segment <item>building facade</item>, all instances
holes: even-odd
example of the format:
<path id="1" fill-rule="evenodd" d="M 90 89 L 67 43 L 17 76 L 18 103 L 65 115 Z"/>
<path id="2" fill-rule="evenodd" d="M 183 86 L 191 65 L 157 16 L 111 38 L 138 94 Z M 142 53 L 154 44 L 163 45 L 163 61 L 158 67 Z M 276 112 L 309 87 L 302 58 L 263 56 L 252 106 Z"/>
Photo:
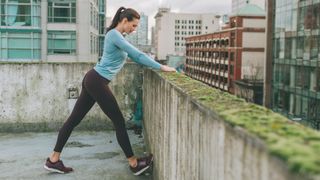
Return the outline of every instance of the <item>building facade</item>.
<path id="1" fill-rule="evenodd" d="M 215 14 L 198 14 L 176 13 L 170 12 L 170 8 L 159 8 L 159 9 L 155 17 L 156 22 L 155 25 L 154 39 L 155 49 L 155 53 L 156 59 L 161 60 L 165 60 L 168 55 L 173 55 L 184 56 L 186 51 L 185 42 L 185 38 L 189 36 L 212 33 L 220 29 L 220 25 L 219 21 L 220 17 Z"/>
<path id="2" fill-rule="evenodd" d="M 232 13 L 235 13 L 244 7 L 248 4 L 253 4 L 258 6 L 264 10 L 265 8 L 266 10 L 266 0 L 232 0 Z"/>
<path id="3" fill-rule="evenodd" d="M 236 95 L 238 91 L 240 91 L 235 82 L 241 80 L 263 80 L 263 74 L 264 51 L 265 43 L 265 15 L 262 9 L 254 5 L 249 5 L 243 9 L 241 14 L 230 15 L 229 26 L 223 30 L 214 33 L 186 38 L 186 74 L 193 78 L 201 81 L 209 85 Z M 256 14 L 257 10 L 251 10 L 257 8 L 261 12 Z"/>
<path id="4" fill-rule="evenodd" d="M 99 54 L 99 34 L 103 32 L 98 28 L 104 28 L 103 23 L 99 19 L 105 16 L 105 0 L 91 0 L 87 1 L 73 0 L 50 0 L 46 1 L 34 0 L 2 0 L 0 3 L 0 20 L 1 24 L 0 29 L 0 35 L 1 39 L 0 46 L 0 61 L 27 61 L 60 62 L 97 61 Z"/>
<path id="5" fill-rule="evenodd" d="M 99 43 L 98 41 L 99 47 L 99 60 L 102 57 L 104 44 L 104 40 L 107 26 L 106 25 L 106 0 L 99 0 L 99 5 L 98 3 L 99 11 Z"/>
<path id="6" fill-rule="evenodd" d="M 320 30 L 320 1 L 305 0 L 303 1 L 295 0 L 291 1 L 279 0 L 272 0 L 273 5 L 272 14 L 274 20 L 272 25 L 273 31 L 272 48 L 272 64 L 272 77 L 271 86 L 272 92 L 271 97 L 271 108 L 275 111 L 285 115 L 290 118 L 301 122 L 320 130 Z"/>

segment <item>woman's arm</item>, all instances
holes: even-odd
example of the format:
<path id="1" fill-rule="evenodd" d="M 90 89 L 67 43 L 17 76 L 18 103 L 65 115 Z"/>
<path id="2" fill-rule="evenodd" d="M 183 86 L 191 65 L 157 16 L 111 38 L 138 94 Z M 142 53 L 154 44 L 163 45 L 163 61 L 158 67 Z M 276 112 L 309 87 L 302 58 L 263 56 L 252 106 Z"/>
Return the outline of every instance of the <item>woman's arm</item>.
<path id="1" fill-rule="evenodd" d="M 150 57 L 136 48 L 132 45 L 118 32 L 116 32 L 112 39 L 113 43 L 118 47 L 128 53 L 128 56 L 134 61 L 140 64 L 157 69 L 159 69 L 163 71 L 177 71 L 173 68 L 165 65 L 162 65 L 154 60 Z"/>

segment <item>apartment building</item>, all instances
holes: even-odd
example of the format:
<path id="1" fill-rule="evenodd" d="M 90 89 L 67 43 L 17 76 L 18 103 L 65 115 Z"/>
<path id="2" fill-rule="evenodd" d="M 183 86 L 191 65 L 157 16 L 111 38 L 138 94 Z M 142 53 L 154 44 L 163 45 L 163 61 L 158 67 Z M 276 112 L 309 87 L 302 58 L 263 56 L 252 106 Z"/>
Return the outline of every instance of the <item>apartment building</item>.
<path id="1" fill-rule="evenodd" d="M 0 35 L 1 39 L 0 46 L 0 61 L 6 61 L 59 62 L 94 62 L 98 60 L 99 54 L 99 44 L 103 44 L 101 36 L 104 32 L 105 0 L 90 0 L 86 1 L 80 0 L 49 0 L 45 1 L 35 0 L 1 0 L 0 3 L 0 26 Z"/>
<path id="2" fill-rule="evenodd" d="M 240 95 L 243 87 L 238 87 L 236 81 L 247 80 L 263 80 L 263 74 L 264 53 L 265 41 L 265 12 L 260 8 L 258 6 L 249 4 L 235 14 L 230 15 L 229 26 L 222 30 L 217 32 L 203 35 L 194 36 L 186 38 L 186 74 L 193 78 L 201 81 L 213 87 L 235 94 Z M 262 100 L 262 93 L 260 96 Z"/>
<path id="3" fill-rule="evenodd" d="M 202 14 L 180 13 L 175 13 L 170 11 L 170 8 L 160 8 L 155 16 L 155 20 L 156 20 L 154 32 L 155 55 L 158 60 L 165 60 L 168 55 L 173 55 L 184 56 L 186 52 L 185 38 L 191 36 L 211 33 L 219 30 L 220 26 L 219 19 L 220 21 L 220 16 L 216 14 Z"/>

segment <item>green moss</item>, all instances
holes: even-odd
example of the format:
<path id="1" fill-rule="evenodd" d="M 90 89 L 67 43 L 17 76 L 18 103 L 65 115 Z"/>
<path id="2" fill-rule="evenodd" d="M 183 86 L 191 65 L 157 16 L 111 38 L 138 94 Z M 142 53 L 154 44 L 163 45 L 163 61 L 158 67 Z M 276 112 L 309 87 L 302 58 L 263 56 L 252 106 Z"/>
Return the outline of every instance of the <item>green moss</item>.
<path id="1" fill-rule="evenodd" d="M 320 175 L 320 133 L 312 129 L 289 120 L 287 118 L 261 106 L 245 102 L 245 101 L 230 94 L 210 87 L 198 81 L 192 79 L 182 74 L 174 73 L 166 73 L 160 72 L 159 74 L 170 82 L 183 90 L 186 94 L 191 96 L 199 102 L 218 114 L 221 117 L 228 123 L 234 126 L 238 126 L 242 127 L 252 134 L 264 140 L 270 153 L 280 158 L 286 162 L 291 172 L 305 174 Z"/>

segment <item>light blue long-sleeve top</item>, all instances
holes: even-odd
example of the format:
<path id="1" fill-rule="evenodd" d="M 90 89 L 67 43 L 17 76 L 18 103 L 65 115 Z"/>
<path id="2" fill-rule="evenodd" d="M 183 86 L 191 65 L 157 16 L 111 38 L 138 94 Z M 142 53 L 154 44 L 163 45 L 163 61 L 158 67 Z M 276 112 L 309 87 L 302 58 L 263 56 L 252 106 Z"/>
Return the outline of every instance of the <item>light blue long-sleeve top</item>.
<path id="1" fill-rule="evenodd" d="M 160 69 L 161 65 L 150 57 L 137 49 L 127 41 L 119 31 L 115 29 L 111 29 L 105 36 L 103 54 L 100 61 L 96 64 L 94 68 L 97 72 L 99 74 L 105 78 L 111 81 L 114 77 L 120 70 L 123 66 L 127 58 L 127 56 L 134 61 L 140 64 L 151 67 L 156 69 Z"/>

